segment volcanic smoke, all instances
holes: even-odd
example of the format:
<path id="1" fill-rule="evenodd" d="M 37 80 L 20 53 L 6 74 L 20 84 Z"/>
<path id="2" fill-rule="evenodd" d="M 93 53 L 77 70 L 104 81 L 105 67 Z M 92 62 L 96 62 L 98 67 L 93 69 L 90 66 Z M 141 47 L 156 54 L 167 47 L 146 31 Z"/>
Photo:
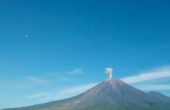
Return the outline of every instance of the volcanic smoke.
<path id="1" fill-rule="evenodd" d="M 105 73 L 108 74 L 109 78 L 108 76 L 108 80 L 111 80 L 112 78 L 112 73 L 113 69 L 111 67 L 107 67 L 105 70 Z"/>

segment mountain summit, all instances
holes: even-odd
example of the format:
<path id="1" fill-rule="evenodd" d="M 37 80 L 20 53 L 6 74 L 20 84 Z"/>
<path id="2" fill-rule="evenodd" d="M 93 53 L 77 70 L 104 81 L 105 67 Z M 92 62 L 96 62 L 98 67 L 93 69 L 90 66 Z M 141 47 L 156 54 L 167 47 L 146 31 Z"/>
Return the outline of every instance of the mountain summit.
<path id="1" fill-rule="evenodd" d="M 131 86 L 120 80 L 111 78 L 113 79 L 107 80 L 106 80 L 102 82 L 96 86 L 77 96 L 70 98 L 58 101 L 49 102 L 49 103 L 42 104 L 31 106 L 18 108 L 8 109 L 4 109 L 7 110 L 170 110 L 170 98 L 163 95 L 159 93 L 154 92 L 148 93 L 146 93 Z"/>

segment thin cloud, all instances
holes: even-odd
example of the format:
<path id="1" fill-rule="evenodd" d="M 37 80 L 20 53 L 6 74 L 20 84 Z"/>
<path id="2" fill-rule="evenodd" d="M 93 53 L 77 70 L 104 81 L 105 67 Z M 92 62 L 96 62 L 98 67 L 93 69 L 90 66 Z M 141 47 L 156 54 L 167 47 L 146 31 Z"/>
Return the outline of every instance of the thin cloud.
<path id="1" fill-rule="evenodd" d="M 143 87 L 139 87 L 143 90 L 152 91 L 159 91 L 166 90 L 170 90 L 170 85 L 160 84 L 158 85 L 148 85 Z"/>
<path id="2" fill-rule="evenodd" d="M 91 84 L 87 84 L 74 87 L 61 90 L 58 92 L 57 93 L 55 96 L 57 99 L 61 99 L 70 97 L 80 94 L 93 87 L 98 84 L 96 83 L 89 83 Z"/>
<path id="3" fill-rule="evenodd" d="M 39 100 L 44 101 L 51 100 L 52 99 L 52 95 L 49 93 L 36 93 L 38 94 L 29 95 L 25 97 L 26 99 L 33 100 Z"/>
<path id="4" fill-rule="evenodd" d="M 26 78 L 26 79 L 34 83 L 41 83 L 39 84 L 43 83 L 47 83 L 47 81 L 38 77 L 33 76 L 29 76 L 27 77 Z"/>
<path id="5" fill-rule="evenodd" d="M 80 68 L 76 68 L 68 72 L 68 75 L 83 75 L 84 73 L 82 69 Z"/>
<path id="6" fill-rule="evenodd" d="M 152 91 L 157 90 L 157 91 L 164 90 L 170 90 L 170 85 L 166 84 L 167 85 L 163 84 L 151 83 L 151 81 L 161 82 L 163 82 L 159 80 L 170 78 L 170 68 L 168 65 L 167 67 L 163 67 L 152 70 L 153 71 L 143 72 L 143 73 L 128 77 L 127 77 L 120 79 L 126 82 L 127 83 L 135 85 L 133 84 L 140 84 L 145 86 L 135 86 L 138 88 L 142 90 L 148 90 Z M 63 96 L 67 96 L 67 97 L 76 95 L 83 92 L 84 91 L 85 91 L 94 86 L 98 84 L 97 83 L 93 83 L 91 84 L 83 85 L 76 87 L 75 87 L 68 89 L 62 90 L 57 94 L 62 98 Z"/>
<path id="7" fill-rule="evenodd" d="M 74 78 L 76 77 L 74 76 L 81 76 L 85 74 L 85 72 L 80 68 L 77 68 L 73 69 L 69 71 L 58 72 L 54 72 L 50 73 L 54 80 L 57 81 L 70 81 Z"/>
<path id="8" fill-rule="evenodd" d="M 66 76 L 56 76 L 55 79 L 55 81 L 70 81 L 70 78 Z"/>
<path id="9" fill-rule="evenodd" d="M 139 83 L 143 82 L 157 79 L 170 77 L 170 67 L 166 67 L 162 68 L 159 68 L 155 70 L 147 72 L 146 72 L 133 76 L 122 78 L 123 82 L 124 80 L 125 82 L 130 84 Z"/>
<path id="10" fill-rule="evenodd" d="M 127 77 L 120 79 L 126 82 L 126 83 L 133 84 L 133 85 L 137 84 L 137 86 L 134 86 L 142 90 L 147 91 L 155 91 L 170 90 L 170 86 L 167 82 L 167 84 L 160 84 L 151 82 L 154 81 L 152 80 L 163 82 L 159 80 L 161 80 L 170 77 L 170 67 L 166 67 L 162 68 L 159 68 L 152 71 L 146 72 L 136 75 L 128 77 Z M 72 87 L 64 89 L 63 89 L 52 94 L 40 94 L 42 93 L 31 95 L 32 96 L 27 96 L 27 99 L 36 99 L 43 100 L 41 99 L 45 97 L 45 99 L 50 100 L 56 100 L 68 98 L 74 96 L 75 96 L 82 93 L 98 84 L 99 83 L 89 83 L 91 84 L 79 85 L 81 86 Z"/>
<path id="11" fill-rule="evenodd" d="M 70 88 L 63 89 L 54 93 L 47 92 L 43 92 L 30 95 L 26 96 L 25 98 L 29 100 L 34 100 L 45 101 L 49 101 L 63 99 L 78 95 L 79 94 L 80 94 L 89 89 L 97 84 L 98 83 L 89 83 L 91 84 L 87 84 L 74 87 Z"/>

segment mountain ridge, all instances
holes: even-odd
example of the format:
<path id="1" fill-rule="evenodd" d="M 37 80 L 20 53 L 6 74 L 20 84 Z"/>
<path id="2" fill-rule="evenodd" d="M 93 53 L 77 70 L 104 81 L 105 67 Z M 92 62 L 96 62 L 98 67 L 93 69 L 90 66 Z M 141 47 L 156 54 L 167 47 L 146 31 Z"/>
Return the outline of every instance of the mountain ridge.
<path id="1" fill-rule="evenodd" d="M 106 80 L 102 82 L 83 93 L 79 95 L 66 99 L 58 101 L 49 102 L 47 103 L 41 104 L 25 107 L 18 108 L 4 109 L 2 110 L 143 110 L 141 109 L 150 110 L 169 110 L 170 98 L 160 94 L 161 93 L 146 93 L 129 85 L 122 81 L 117 79 L 112 78 L 111 80 Z"/>

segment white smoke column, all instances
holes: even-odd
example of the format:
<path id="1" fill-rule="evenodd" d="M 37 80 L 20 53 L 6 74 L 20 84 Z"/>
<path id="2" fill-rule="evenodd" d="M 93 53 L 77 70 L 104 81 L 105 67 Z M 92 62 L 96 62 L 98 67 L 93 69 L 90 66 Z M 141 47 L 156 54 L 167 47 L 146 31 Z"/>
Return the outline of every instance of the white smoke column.
<path id="1" fill-rule="evenodd" d="M 107 79 L 111 80 L 112 78 L 112 73 L 113 69 L 111 67 L 107 67 L 105 70 L 105 73 L 109 75 L 109 78 Z"/>

